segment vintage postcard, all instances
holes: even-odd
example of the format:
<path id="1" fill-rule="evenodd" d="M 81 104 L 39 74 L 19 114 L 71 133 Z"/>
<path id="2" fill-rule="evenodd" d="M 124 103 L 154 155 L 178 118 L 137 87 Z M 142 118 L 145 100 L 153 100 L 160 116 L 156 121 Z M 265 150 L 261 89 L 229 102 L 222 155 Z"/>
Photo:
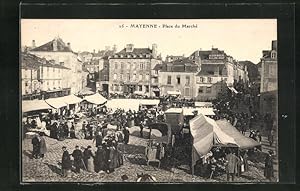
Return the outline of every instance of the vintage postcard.
<path id="1" fill-rule="evenodd" d="M 48 182 L 90 183 L 115 182 L 157 182 L 162 183 L 217 182 L 239 182 L 243 183 L 260 182 L 278 182 L 278 137 L 277 96 L 278 92 L 277 61 L 277 19 L 20 19 L 20 25 L 20 78 L 22 123 L 21 130 L 21 181 L 25 183 Z"/>

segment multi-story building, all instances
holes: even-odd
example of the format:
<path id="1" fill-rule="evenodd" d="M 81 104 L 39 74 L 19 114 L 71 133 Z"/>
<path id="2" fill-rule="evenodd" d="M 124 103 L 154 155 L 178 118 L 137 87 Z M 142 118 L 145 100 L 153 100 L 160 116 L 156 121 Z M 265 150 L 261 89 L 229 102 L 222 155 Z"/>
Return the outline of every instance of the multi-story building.
<path id="1" fill-rule="evenodd" d="M 208 101 L 217 98 L 218 94 L 224 89 L 224 84 L 227 88 L 227 86 L 226 82 L 228 78 L 227 71 L 224 64 L 203 64 L 205 65 L 201 65 L 201 70 L 200 72 L 196 74 L 196 80 L 195 87 L 197 91 L 196 96 L 195 96 L 197 100 L 202 101 Z"/>
<path id="2" fill-rule="evenodd" d="M 156 67 L 158 70 L 159 81 L 160 95 L 168 95 L 170 91 L 171 92 L 175 91 L 180 93 L 180 97 L 185 98 L 192 98 L 196 96 L 196 90 L 194 85 L 195 83 L 195 74 L 199 71 L 199 67 L 197 63 L 195 63 L 195 60 L 191 60 L 186 58 L 182 59 L 175 59 L 174 61 L 170 62 L 166 62 L 161 65 L 159 69 Z"/>
<path id="3" fill-rule="evenodd" d="M 109 61 L 108 56 L 104 56 L 99 62 L 99 82 L 96 83 L 96 87 L 98 91 L 103 91 L 107 93 L 109 92 Z"/>
<path id="4" fill-rule="evenodd" d="M 44 99 L 52 97 L 62 96 L 68 94 L 68 89 L 63 89 L 63 74 L 70 69 L 63 66 L 57 63 L 52 60 L 49 61 L 44 58 L 40 58 L 36 56 L 31 54 L 23 53 L 21 56 L 21 64 L 22 72 L 21 70 L 22 78 L 22 95 L 23 99 L 29 99 L 42 98 Z"/>
<path id="5" fill-rule="evenodd" d="M 62 84 L 62 88 L 70 88 L 70 93 L 72 94 L 76 94 L 83 88 L 82 85 L 82 62 L 79 57 L 78 54 L 72 51 L 70 43 L 65 44 L 61 38 L 57 37 L 55 39 L 40 46 L 32 49 L 29 52 L 33 54 L 42 58 L 44 58 L 47 60 L 54 60 L 54 62 L 59 64 L 60 65 L 70 69 L 70 70 L 66 71 L 62 76 L 63 80 Z"/>
<path id="6" fill-rule="evenodd" d="M 109 93 L 130 93 L 141 92 L 145 95 L 152 96 L 158 87 L 158 74 L 155 72 L 154 67 L 162 62 L 160 58 L 157 53 L 157 45 L 155 44 L 152 45 L 152 49 L 148 48 L 134 48 L 134 44 L 128 44 L 124 49 L 109 58 Z"/>
<path id="7" fill-rule="evenodd" d="M 261 92 L 260 101 L 260 109 L 262 114 L 269 113 L 274 114 L 277 109 L 277 101 L 278 85 L 277 64 L 277 42 L 278 41 L 274 40 L 271 45 L 271 50 L 263 50 L 262 52 L 263 56 L 261 59 L 261 77 L 260 94 Z"/>
<path id="8" fill-rule="evenodd" d="M 197 89 L 195 98 L 202 101 L 215 99 L 220 92 L 224 89 L 224 83 L 231 88 L 235 82 L 242 82 L 247 83 L 249 79 L 248 80 L 248 76 L 247 67 L 238 63 L 232 56 L 228 55 L 223 51 L 216 48 L 212 48 L 211 50 L 197 50 L 188 58 L 196 60 L 200 68 L 200 72 L 196 74 L 196 79 L 195 88 Z"/>
<path id="9" fill-rule="evenodd" d="M 247 68 L 243 66 L 238 65 L 238 61 L 234 60 L 232 56 L 226 54 L 223 50 L 219 50 L 218 48 L 213 48 L 210 50 L 206 51 L 198 50 L 193 53 L 190 57 L 190 59 L 196 59 L 201 67 L 206 67 L 206 66 L 210 67 L 211 66 L 216 66 L 214 67 L 217 71 L 217 68 L 222 68 L 222 70 L 226 70 L 227 71 L 222 71 L 222 75 L 227 75 L 225 76 L 227 77 L 223 76 L 224 80 L 228 86 L 233 86 L 234 81 L 244 80 L 245 82 L 249 79 L 248 78 Z M 219 74 L 221 73 L 216 71 L 215 76 L 218 72 Z"/>

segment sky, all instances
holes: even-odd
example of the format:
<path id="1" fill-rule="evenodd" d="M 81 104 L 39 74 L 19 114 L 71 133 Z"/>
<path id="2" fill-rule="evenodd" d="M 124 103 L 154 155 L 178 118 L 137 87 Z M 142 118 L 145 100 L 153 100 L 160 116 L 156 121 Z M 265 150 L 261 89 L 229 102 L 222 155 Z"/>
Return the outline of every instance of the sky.
<path id="1" fill-rule="evenodd" d="M 251 61 L 255 64 L 259 62 L 262 55 L 262 50 L 267 50 L 271 49 L 271 40 L 277 40 L 277 23 L 276 19 L 132 19 L 115 19 L 111 20 L 107 19 L 78 19 L 74 20 L 68 19 L 21 19 L 21 46 L 31 46 L 34 39 L 37 47 L 52 40 L 58 35 L 65 43 L 70 42 L 73 51 L 96 51 L 105 49 L 105 46 L 111 46 L 116 45 L 118 51 L 124 48 L 128 44 L 133 44 L 137 48 L 143 48 L 152 47 L 152 44 L 157 44 L 158 52 L 164 57 L 167 55 L 180 55 L 189 56 L 196 50 L 209 50 L 213 47 L 224 51 L 235 59 L 240 61 L 245 60 Z M 132 28 L 130 24 L 146 24 L 157 25 L 157 28 Z M 190 28 L 182 28 L 183 24 L 190 25 L 195 25 L 198 27 Z M 163 28 L 164 24 L 170 26 L 174 28 Z M 176 24 L 180 28 L 175 28 Z"/>

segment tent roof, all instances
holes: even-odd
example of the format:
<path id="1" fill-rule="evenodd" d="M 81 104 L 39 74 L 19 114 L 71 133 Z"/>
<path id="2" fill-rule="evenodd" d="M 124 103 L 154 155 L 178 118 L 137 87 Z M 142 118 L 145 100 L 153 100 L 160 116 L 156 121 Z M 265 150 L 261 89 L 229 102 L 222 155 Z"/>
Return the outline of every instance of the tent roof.
<path id="1" fill-rule="evenodd" d="M 62 98 L 63 97 L 59 97 L 55 98 L 50 98 L 45 100 L 48 104 L 54 108 L 57 108 L 55 109 L 59 108 L 67 106 L 67 105 Z"/>
<path id="2" fill-rule="evenodd" d="M 36 111 L 37 110 L 51 109 L 52 107 L 48 105 L 45 101 L 46 100 L 23 100 L 22 103 L 22 112 Z"/>
<path id="3" fill-rule="evenodd" d="M 212 102 L 195 102 L 195 107 L 212 107 L 213 106 Z"/>
<path id="4" fill-rule="evenodd" d="M 156 99 L 142 99 L 144 100 L 140 100 L 140 105 L 158 105 L 160 102 L 160 100 Z"/>
<path id="5" fill-rule="evenodd" d="M 228 135 L 232 137 L 240 148 L 243 149 L 252 148 L 260 145 L 259 143 L 254 140 L 250 138 L 245 136 L 238 131 L 235 127 L 231 125 L 228 121 L 224 120 L 220 120 L 216 121 L 217 124 L 222 130 L 224 132 Z"/>
<path id="6" fill-rule="evenodd" d="M 236 145 L 242 149 L 252 148 L 259 145 L 259 143 L 241 134 L 238 130 L 225 120 L 220 120 L 216 121 L 201 114 L 191 120 L 190 121 L 190 127 L 191 133 L 193 137 L 193 146 L 198 155 L 202 156 L 209 152 L 213 145 Z"/>
<path id="7" fill-rule="evenodd" d="M 169 108 L 169 109 L 164 112 L 167 113 L 182 113 L 183 111 L 183 109 L 181 108 Z"/>
<path id="8" fill-rule="evenodd" d="M 61 97 L 61 99 L 67 104 L 74 104 L 79 103 L 83 100 L 82 99 L 72 94 L 67 96 Z"/>
<path id="9" fill-rule="evenodd" d="M 85 99 L 86 101 L 97 105 L 104 104 L 107 100 L 107 99 L 103 97 L 103 96 L 98 93 L 96 93 L 96 94 L 84 97 L 84 101 Z"/>
<path id="10" fill-rule="evenodd" d="M 106 106 L 114 111 L 118 109 L 124 109 L 125 111 L 129 111 L 129 109 L 133 111 L 138 111 L 139 109 L 140 104 L 140 100 L 138 99 L 111 99 L 113 100 L 108 100 Z"/>

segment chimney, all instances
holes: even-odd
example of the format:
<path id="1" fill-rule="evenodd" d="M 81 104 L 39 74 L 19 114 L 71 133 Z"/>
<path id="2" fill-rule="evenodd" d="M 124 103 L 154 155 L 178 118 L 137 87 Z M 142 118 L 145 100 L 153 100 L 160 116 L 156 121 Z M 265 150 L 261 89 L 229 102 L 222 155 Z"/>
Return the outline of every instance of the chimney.
<path id="1" fill-rule="evenodd" d="M 35 48 L 36 47 L 35 40 L 32 40 L 32 48 Z"/>
<path id="2" fill-rule="evenodd" d="M 135 45 L 131 44 L 127 44 L 126 47 L 126 52 L 132 52 L 133 50 L 133 46 Z"/>
<path id="3" fill-rule="evenodd" d="M 157 58 L 157 44 L 152 44 L 152 54 L 153 58 Z"/>
<path id="4" fill-rule="evenodd" d="M 54 39 L 53 42 L 53 51 L 57 51 L 58 50 L 57 43 L 57 39 Z"/>
<path id="5" fill-rule="evenodd" d="M 277 50 L 277 40 L 273 40 L 272 43 L 272 50 L 278 51 Z"/>
<path id="6" fill-rule="evenodd" d="M 67 44 L 67 45 L 70 50 L 71 50 L 71 45 L 69 41 Z"/>
<path id="7" fill-rule="evenodd" d="M 93 49 L 93 53 L 95 54 L 95 49 Z"/>

